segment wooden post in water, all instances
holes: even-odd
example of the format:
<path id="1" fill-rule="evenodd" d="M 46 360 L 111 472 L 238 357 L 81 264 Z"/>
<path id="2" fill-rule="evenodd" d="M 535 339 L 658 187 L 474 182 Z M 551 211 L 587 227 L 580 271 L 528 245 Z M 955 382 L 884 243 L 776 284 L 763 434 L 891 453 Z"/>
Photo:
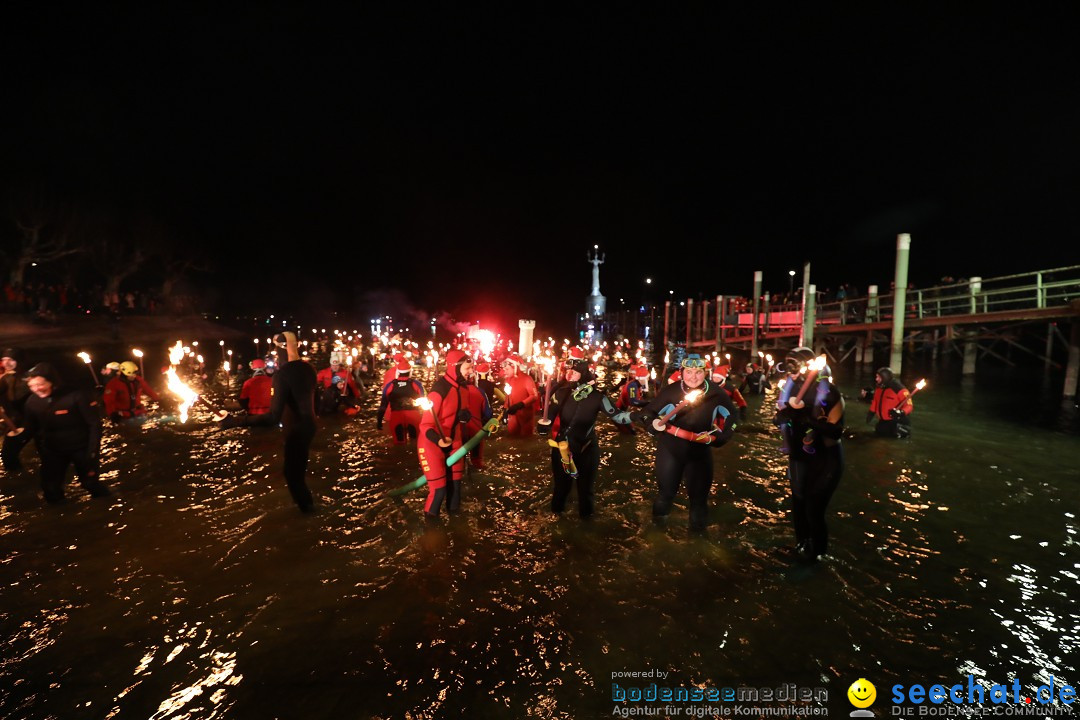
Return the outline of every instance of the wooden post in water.
<path id="1" fill-rule="evenodd" d="M 769 327 L 770 302 L 771 298 L 769 291 L 764 293 L 763 314 L 764 319 L 763 324 L 763 332 L 768 333 L 770 328 Z"/>
<path id="2" fill-rule="evenodd" d="M 724 340 L 723 335 L 724 313 L 724 299 L 722 295 L 716 295 L 716 321 L 715 319 L 716 332 L 715 348 L 717 353 L 721 353 L 723 350 Z"/>
<path id="3" fill-rule="evenodd" d="M 689 355 L 692 341 L 693 319 L 693 299 L 688 298 L 686 302 L 687 313 L 686 318 L 686 343 L 687 353 Z"/>
<path id="4" fill-rule="evenodd" d="M 889 365 L 898 378 L 902 373 L 904 328 L 904 323 L 906 312 L 906 294 L 910 245 L 910 234 L 903 233 L 897 236 L 895 277 L 894 281 L 893 318 Z"/>
<path id="5" fill-rule="evenodd" d="M 961 331 L 964 338 L 963 361 L 962 375 L 967 376 L 975 374 L 978 345 L 976 337 L 978 335 L 976 330 Z"/>
<path id="6" fill-rule="evenodd" d="M 865 322 L 876 322 L 878 318 L 878 285 L 868 285 L 867 302 L 865 317 Z"/>
<path id="7" fill-rule="evenodd" d="M 672 336 L 667 335 L 667 314 L 671 313 L 672 305 L 672 300 L 664 300 L 664 352 L 667 352 L 667 338 Z"/>
<path id="8" fill-rule="evenodd" d="M 867 331 L 862 343 L 862 362 L 865 367 L 872 368 L 874 364 L 873 331 Z"/>
<path id="9" fill-rule="evenodd" d="M 700 339 L 702 342 L 706 341 L 707 335 L 708 313 L 708 300 L 702 300 L 701 305 L 701 310 Z"/>
<path id="10" fill-rule="evenodd" d="M 1071 324 L 1071 336 L 1068 351 L 1068 356 L 1063 393 L 1064 398 L 1075 398 L 1077 395 L 1078 377 L 1080 377 L 1080 321 L 1074 319 Z"/>
<path id="11" fill-rule="evenodd" d="M 1054 322 L 1048 323 L 1047 332 L 1046 344 L 1044 356 L 1044 374 L 1048 375 L 1050 373 L 1052 362 L 1053 343 L 1054 331 Z"/>
<path id="12" fill-rule="evenodd" d="M 804 313 L 800 345 L 806 347 L 813 348 L 814 336 L 814 330 L 816 319 L 816 284 L 809 284 L 804 294 Z"/>
<path id="13" fill-rule="evenodd" d="M 804 263 L 804 273 L 802 305 L 802 325 L 800 331 L 799 342 L 799 346 L 805 347 L 809 345 L 810 340 L 808 339 L 812 334 L 812 329 L 808 332 L 807 328 L 808 306 L 810 291 L 810 262 Z"/>
<path id="14" fill-rule="evenodd" d="M 763 276 L 763 271 L 755 271 L 754 275 L 753 296 L 753 323 L 751 353 L 751 358 L 757 357 L 758 345 L 759 321 L 759 310 L 761 291 Z"/>

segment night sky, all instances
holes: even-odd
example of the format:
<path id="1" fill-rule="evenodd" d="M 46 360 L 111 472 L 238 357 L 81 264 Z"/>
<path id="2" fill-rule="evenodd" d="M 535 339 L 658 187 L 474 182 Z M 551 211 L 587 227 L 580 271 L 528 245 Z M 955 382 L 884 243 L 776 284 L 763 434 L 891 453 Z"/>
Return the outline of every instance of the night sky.
<path id="1" fill-rule="evenodd" d="M 611 308 L 665 295 L 750 294 L 753 270 L 764 270 L 768 290 L 787 291 L 788 272 L 810 259 L 819 290 L 843 282 L 889 286 L 898 231 L 912 233 L 911 279 L 924 287 L 944 276 L 989 276 L 1080 263 L 1080 82 L 1075 17 L 1068 2 L 1006 10 L 967 5 L 916 14 L 900 5 L 831 9 L 824 3 L 641 12 L 513 3 L 484 11 L 393 2 L 380 11 L 310 3 L 201 11 L 151 4 L 121 14 L 91 3 L 78 9 L 10 2 L 2 11 L 4 86 L 2 187 L 9 206 L 30 189 L 126 222 L 152 224 L 147 242 L 173 242 L 207 258 L 214 272 L 194 277 L 222 307 L 244 310 L 337 310 L 363 317 L 380 298 L 423 313 L 446 311 L 460 318 L 505 321 L 528 315 L 558 333 L 568 330 L 591 287 L 587 251 L 596 243 L 607 255 L 601 282 Z"/>

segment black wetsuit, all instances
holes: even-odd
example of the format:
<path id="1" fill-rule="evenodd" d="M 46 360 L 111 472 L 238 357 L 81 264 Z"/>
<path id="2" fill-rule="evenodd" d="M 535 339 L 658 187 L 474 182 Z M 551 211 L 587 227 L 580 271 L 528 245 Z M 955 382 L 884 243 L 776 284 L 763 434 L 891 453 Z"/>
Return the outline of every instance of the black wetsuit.
<path id="1" fill-rule="evenodd" d="M 6 421 L 0 425 L 0 432 L 4 432 L 2 448 L 0 455 L 4 469 L 10 472 L 17 472 L 23 468 L 19 454 L 28 441 L 24 438 L 25 432 L 9 437 L 6 433 L 24 425 L 23 412 L 24 405 L 30 394 L 26 381 L 20 378 L 17 372 L 11 372 L 0 377 L 0 406 L 3 410 Z"/>
<path id="2" fill-rule="evenodd" d="M 316 372 L 309 364 L 299 359 L 285 364 L 274 375 L 272 388 L 271 413 L 275 421 L 283 425 L 284 439 L 284 472 L 290 493 L 301 510 L 306 512 L 312 509 L 314 501 L 305 481 L 310 446 L 315 434 L 316 426 L 314 405 L 317 380 Z"/>
<path id="3" fill-rule="evenodd" d="M 712 448 L 724 445 L 733 434 L 737 416 L 735 407 L 726 391 L 707 380 L 700 388 L 705 391 L 704 396 L 668 421 L 667 425 L 694 433 L 712 433 L 708 443 L 695 442 L 664 432 L 659 432 L 653 427 L 652 420 L 663 417 L 665 408 L 673 407 L 683 400 L 689 389 L 680 381 L 666 385 L 660 389 L 641 415 L 648 431 L 657 436 L 657 451 L 655 465 L 658 484 L 658 494 L 653 503 L 653 517 L 658 520 L 668 515 L 681 482 L 685 479 L 690 506 L 689 523 L 692 530 L 701 532 L 707 524 L 708 499 L 713 479 L 713 467 Z"/>
<path id="4" fill-rule="evenodd" d="M 766 377 L 763 371 L 759 369 L 755 369 L 754 371 L 746 375 L 739 388 L 739 392 L 752 392 L 758 394 L 763 394 L 770 386 Z"/>
<path id="5" fill-rule="evenodd" d="M 554 441 L 568 441 L 569 450 L 577 471 L 576 479 L 566 472 L 563 466 L 561 453 L 558 448 L 552 448 L 551 461 L 554 483 L 551 510 L 560 514 L 565 508 L 572 486 L 576 482 L 578 495 L 579 515 L 583 518 L 589 518 L 594 512 L 594 486 L 600 459 L 600 453 L 595 431 L 595 424 L 598 414 L 602 411 L 623 425 L 630 422 L 628 413 L 619 413 L 606 395 L 594 385 L 587 383 L 572 385 L 567 383 L 559 385 L 553 392 L 549 403 L 546 419 L 558 418 L 559 425 Z"/>
<path id="6" fill-rule="evenodd" d="M 64 500 L 64 482 L 69 464 L 74 464 L 80 484 L 94 497 L 107 496 L 110 492 L 99 480 L 99 458 L 101 434 L 101 419 L 98 400 L 90 398 L 88 394 L 78 390 L 55 389 L 48 397 L 30 396 L 24 406 L 25 423 L 24 442 L 33 437 L 41 458 L 41 482 L 46 502 L 61 504 Z"/>
<path id="7" fill-rule="evenodd" d="M 798 549 L 808 557 L 815 558 L 827 552 L 828 532 L 825 516 L 829 502 L 840 481 L 844 466 L 844 457 L 841 439 L 843 430 L 843 407 L 837 422 L 830 423 L 827 416 L 843 401 L 839 390 L 826 379 L 820 379 L 818 383 L 828 383 L 816 395 L 809 393 L 804 397 L 805 407 L 796 410 L 788 406 L 778 411 L 774 420 L 784 434 L 789 457 L 788 475 L 792 502 L 792 517 Z M 784 396 L 798 394 L 802 380 L 797 378 Z"/>

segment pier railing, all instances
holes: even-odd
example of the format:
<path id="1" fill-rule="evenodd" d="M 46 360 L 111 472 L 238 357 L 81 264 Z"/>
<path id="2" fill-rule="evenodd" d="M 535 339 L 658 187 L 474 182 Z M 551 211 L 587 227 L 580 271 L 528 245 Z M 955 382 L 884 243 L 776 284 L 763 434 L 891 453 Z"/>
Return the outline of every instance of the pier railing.
<path id="1" fill-rule="evenodd" d="M 952 284 L 909 290 L 905 294 L 905 317 L 912 318 L 975 315 L 994 312 L 1036 309 L 1068 305 L 1072 300 L 1080 299 L 1080 265 L 1061 268 L 1009 275 L 986 279 L 974 278 Z M 876 322 L 893 319 L 895 294 L 888 294 L 834 302 L 824 302 L 817 306 L 817 324 Z"/>
<path id="2" fill-rule="evenodd" d="M 978 278 L 932 287 L 906 290 L 904 303 L 906 319 L 916 319 L 955 316 L 972 316 L 1009 311 L 1041 310 L 1066 306 L 1080 298 L 1080 265 L 987 278 Z M 649 317 L 655 330 L 665 330 L 665 336 L 673 342 L 704 345 L 710 343 L 739 342 L 751 335 L 754 322 L 751 301 L 743 297 L 718 296 L 715 301 L 705 300 L 673 302 L 655 311 L 650 307 L 644 317 Z M 816 303 L 815 327 L 823 327 L 864 324 L 891 321 L 894 313 L 894 293 L 878 294 L 869 291 L 864 297 Z M 760 333 L 792 331 L 801 327 L 803 320 L 802 303 L 774 304 L 762 298 L 758 316 Z"/>

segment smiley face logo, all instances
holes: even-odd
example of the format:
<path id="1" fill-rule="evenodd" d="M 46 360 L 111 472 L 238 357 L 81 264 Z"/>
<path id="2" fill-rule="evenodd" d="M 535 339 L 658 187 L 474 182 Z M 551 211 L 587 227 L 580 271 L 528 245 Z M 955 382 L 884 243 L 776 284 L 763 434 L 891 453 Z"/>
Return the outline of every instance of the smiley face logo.
<path id="1" fill-rule="evenodd" d="M 847 692 L 848 699 L 855 708 L 866 708 L 870 706 L 876 698 L 876 689 L 874 685 L 864 678 L 860 678 L 851 685 Z"/>

